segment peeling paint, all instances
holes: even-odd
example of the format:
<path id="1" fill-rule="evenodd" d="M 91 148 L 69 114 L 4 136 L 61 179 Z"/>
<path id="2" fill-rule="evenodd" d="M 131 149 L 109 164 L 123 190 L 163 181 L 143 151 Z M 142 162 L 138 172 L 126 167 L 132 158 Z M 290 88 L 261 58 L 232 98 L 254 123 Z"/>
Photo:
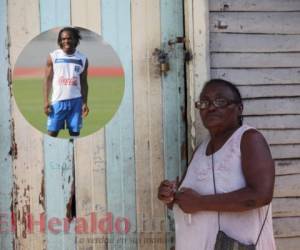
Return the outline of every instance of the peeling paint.
<path id="1" fill-rule="evenodd" d="M 45 182 L 44 184 L 45 178 L 44 171 L 42 171 L 42 179 L 40 191 L 39 198 L 39 203 L 42 207 L 45 212 Z"/>
<path id="2" fill-rule="evenodd" d="M 76 201 L 75 184 L 75 169 L 74 148 L 73 146 L 72 163 L 72 178 L 71 177 L 70 175 L 68 178 L 68 183 L 70 183 L 71 179 L 72 179 L 72 182 L 71 191 L 69 200 L 66 206 L 66 217 L 68 218 L 69 222 L 70 223 L 76 216 Z M 74 142 L 70 140 L 70 142 L 71 142 L 73 143 Z"/>
<path id="3" fill-rule="evenodd" d="M 9 154 L 12 158 L 14 160 L 18 159 L 17 158 L 18 153 L 17 149 L 17 145 L 15 141 L 15 128 L 14 121 L 15 120 L 11 119 L 11 145 L 10 149 Z"/>
<path id="4" fill-rule="evenodd" d="M 7 73 L 8 86 L 10 95 L 11 98 L 12 96 L 12 81 L 11 70 L 12 69 L 8 68 Z"/>
<path id="5" fill-rule="evenodd" d="M 18 193 L 20 189 L 16 182 L 17 179 L 13 171 L 13 187 L 11 191 L 11 204 L 10 209 L 12 216 L 13 214 L 15 215 L 13 218 L 14 231 L 13 244 L 13 249 L 19 249 L 17 248 L 18 230 L 18 221 L 20 220 L 21 216 L 20 210 L 16 210 L 16 209 L 18 205 Z M 15 170 L 14 168 L 13 170 Z"/>
<path id="6" fill-rule="evenodd" d="M 21 219 L 22 223 L 22 238 L 26 239 L 25 238 L 27 237 L 26 232 L 26 227 L 27 223 L 26 218 L 26 205 L 22 207 L 22 215 Z"/>
<path id="7" fill-rule="evenodd" d="M 14 231 L 13 231 L 15 236 L 14 238 L 13 236 L 13 240 L 12 245 L 14 250 L 16 249 L 15 244 L 16 246 L 15 238 L 16 238 L 17 228 L 17 222 L 16 224 L 17 219 L 19 216 L 18 214 L 16 219 L 15 213 L 15 209 L 13 195 L 13 190 L 15 189 L 12 189 L 11 192 L 11 201 L 10 210 L 12 217 L 11 216 L 12 222 L 13 227 L 14 225 Z"/>
<path id="8" fill-rule="evenodd" d="M 223 5 L 220 9 L 220 11 L 229 11 L 229 6 L 230 8 L 229 4 L 223 4 Z"/>
<path id="9" fill-rule="evenodd" d="M 220 20 L 218 20 L 217 25 L 214 26 L 217 28 L 223 30 L 228 28 L 228 26 L 224 21 Z"/>
<path id="10" fill-rule="evenodd" d="M 11 138 L 11 145 L 10 149 L 9 154 L 12 158 L 12 160 L 18 159 L 17 158 L 17 145 L 15 141 L 15 131 L 14 120 L 11 116 L 10 124 Z M 12 74 L 11 69 L 10 54 L 11 53 L 7 53 L 7 61 L 9 65 L 7 71 L 7 76 L 8 86 L 10 98 L 10 113 L 12 109 L 12 101 L 11 103 L 12 97 Z M 11 42 L 10 41 L 10 35 L 9 26 L 7 26 L 7 33 L 6 48 L 8 52 L 10 51 Z"/>
<path id="11" fill-rule="evenodd" d="M 75 187 L 75 180 L 73 177 L 73 181 L 71 189 L 70 197 L 68 202 L 66 206 L 66 211 L 67 209 L 66 216 L 69 220 L 69 224 L 76 216 L 76 204 Z"/>

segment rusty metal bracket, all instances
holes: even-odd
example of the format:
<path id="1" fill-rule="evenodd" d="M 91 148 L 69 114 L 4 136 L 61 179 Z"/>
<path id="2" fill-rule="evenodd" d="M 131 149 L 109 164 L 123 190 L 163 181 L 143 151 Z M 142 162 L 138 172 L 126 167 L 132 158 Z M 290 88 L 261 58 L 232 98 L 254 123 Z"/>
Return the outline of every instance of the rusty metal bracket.
<path id="1" fill-rule="evenodd" d="M 175 39 L 171 39 L 168 41 L 168 45 L 171 46 L 175 44 L 181 43 L 185 43 L 186 42 L 186 38 L 184 37 L 176 37 Z"/>
<path id="2" fill-rule="evenodd" d="M 190 47 L 189 44 L 189 40 L 185 37 L 176 37 L 175 39 L 171 39 L 168 41 L 168 45 L 170 46 L 174 46 L 176 44 L 183 44 L 184 46 L 184 59 L 186 63 L 192 60 L 193 58 L 193 56 L 191 50 L 188 48 Z"/>

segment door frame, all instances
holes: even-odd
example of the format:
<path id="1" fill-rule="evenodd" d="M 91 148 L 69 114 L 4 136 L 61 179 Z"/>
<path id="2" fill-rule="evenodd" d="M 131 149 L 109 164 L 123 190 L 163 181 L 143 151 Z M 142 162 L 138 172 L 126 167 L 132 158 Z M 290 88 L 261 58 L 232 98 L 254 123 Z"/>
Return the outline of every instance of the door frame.
<path id="1" fill-rule="evenodd" d="M 186 63 L 186 74 L 187 96 L 187 133 L 188 155 L 188 161 L 190 161 L 193 152 L 197 146 L 201 141 L 206 136 L 207 132 L 200 119 L 199 112 L 194 107 L 194 103 L 198 98 L 201 90 L 205 82 L 210 79 L 210 64 L 209 41 L 209 1 L 205 0 L 201 1 L 197 0 L 184 0 L 184 19 L 185 25 L 186 49 L 192 52 L 192 60 Z"/>

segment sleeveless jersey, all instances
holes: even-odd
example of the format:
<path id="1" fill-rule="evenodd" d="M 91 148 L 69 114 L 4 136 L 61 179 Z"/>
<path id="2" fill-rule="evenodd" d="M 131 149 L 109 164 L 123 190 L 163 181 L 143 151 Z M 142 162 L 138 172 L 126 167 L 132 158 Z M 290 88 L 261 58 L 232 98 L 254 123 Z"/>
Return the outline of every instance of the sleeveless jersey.
<path id="1" fill-rule="evenodd" d="M 80 75 L 84 70 L 86 62 L 86 58 L 83 54 L 76 50 L 73 54 L 69 55 L 64 53 L 62 49 L 58 49 L 50 53 L 53 65 L 52 96 L 51 102 L 54 103 L 58 101 L 71 99 L 81 97 L 81 92 Z"/>

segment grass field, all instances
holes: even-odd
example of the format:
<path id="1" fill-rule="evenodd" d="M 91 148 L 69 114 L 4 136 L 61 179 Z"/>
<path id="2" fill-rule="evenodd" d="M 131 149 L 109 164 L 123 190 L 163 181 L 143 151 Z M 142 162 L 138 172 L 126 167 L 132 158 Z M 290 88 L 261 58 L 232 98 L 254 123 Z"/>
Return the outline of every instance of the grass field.
<path id="1" fill-rule="evenodd" d="M 89 115 L 83 120 L 83 126 L 80 136 L 85 136 L 95 132 L 104 126 L 113 116 L 117 110 L 121 102 L 125 86 L 123 77 L 89 77 L 88 80 L 89 87 L 88 104 L 90 111 Z M 13 80 L 13 91 L 18 107 L 23 115 L 30 124 L 42 132 L 47 133 L 46 125 L 47 117 L 43 111 L 43 93 L 42 89 L 43 83 L 43 79 L 33 78 L 28 78 L 26 79 L 17 79 Z M 60 130 L 59 137 L 65 138 L 69 137 L 67 130 Z"/>

